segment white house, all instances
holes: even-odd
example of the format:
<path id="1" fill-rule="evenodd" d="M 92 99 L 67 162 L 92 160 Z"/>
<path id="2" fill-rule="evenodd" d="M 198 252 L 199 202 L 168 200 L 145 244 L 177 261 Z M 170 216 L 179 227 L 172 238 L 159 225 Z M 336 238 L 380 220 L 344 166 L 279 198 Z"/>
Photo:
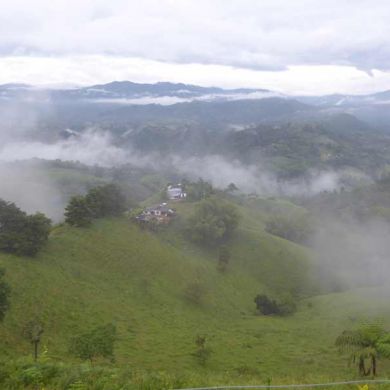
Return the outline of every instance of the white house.
<path id="1" fill-rule="evenodd" d="M 176 184 L 178 185 L 169 185 L 167 189 L 167 195 L 170 200 L 180 200 L 186 198 L 187 194 L 184 192 L 182 187 L 181 184 Z"/>

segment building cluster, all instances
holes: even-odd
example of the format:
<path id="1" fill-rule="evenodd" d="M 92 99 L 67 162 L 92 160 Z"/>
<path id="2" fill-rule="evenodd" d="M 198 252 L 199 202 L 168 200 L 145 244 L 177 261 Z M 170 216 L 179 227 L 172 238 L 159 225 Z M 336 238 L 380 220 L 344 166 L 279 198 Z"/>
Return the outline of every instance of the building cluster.
<path id="1" fill-rule="evenodd" d="M 159 224 L 168 224 L 175 217 L 176 213 L 175 209 L 171 208 L 167 203 L 162 203 L 160 204 L 145 208 L 135 219 L 140 223 L 148 223 L 153 222 Z M 184 191 L 181 183 L 176 185 L 168 185 L 166 192 L 167 198 L 172 201 L 179 201 L 185 199 L 187 195 Z"/>

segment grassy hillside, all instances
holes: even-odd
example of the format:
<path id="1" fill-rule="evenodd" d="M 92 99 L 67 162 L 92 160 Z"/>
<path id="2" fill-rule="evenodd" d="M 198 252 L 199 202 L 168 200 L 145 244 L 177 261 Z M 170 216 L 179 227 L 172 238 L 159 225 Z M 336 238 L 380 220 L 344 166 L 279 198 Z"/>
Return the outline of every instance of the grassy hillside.
<path id="1" fill-rule="evenodd" d="M 188 242 L 180 232 L 181 220 L 167 230 L 155 234 L 141 230 L 125 219 L 100 220 L 87 230 L 60 226 L 53 231 L 46 249 L 35 259 L 1 255 L 0 264 L 6 268 L 8 280 L 12 287 L 12 305 L 0 330 L 1 339 L 0 352 L 3 357 L 16 357 L 29 354 L 32 348 L 21 336 L 23 325 L 33 317 L 39 317 L 45 324 L 43 342 L 51 359 L 68 362 L 78 362 L 68 352 L 69 341 L 72 336 L 99 324 L 112 322 L 117 326 L 119 339 L 116 345 L 116 362 L 119 367 L 166 372 L 181 375 L 187 373 L 197 375 L 199 384 L 207 382 L 208 375 L 213 375 L 213 384 L 233 378 L 234 383 L 245 383 L 249 377 L 258 382 L 272 377 L 275 382 L 354 377 L 355 369 L 347 366 L 347 359 L 338 355 L 334 345 L 335 338 L 341 330 L 355 325 L 364 317 L 375 317 L 377 312 L 369 309 L 374 299 L 383 317 L 390 318 L 390 311 L 384 298 L 379 301 L 380 291 L 375 289 L 313 297 L 313 282 L 310 277 L 310 261 L 306 250 L 292 243 L 269 235 L 261 229 L 261 219 L 241 208 L 243 218 L 238 232 L 230 244 L 232 258 L 228 272 L 223 274 L 216 270 L 216 249 L 203 249 Z M 297 314 L 290 317 L 264 317 L 255 314 L 254 296 L 262 291 L 280 294 L 287 291 L 301 297 Z M 198 334 L 207 334 L 207 345 L 213 350 L 210 359 L 203 368 L 193 355 L 196 349 L 194 341 Z M 190 303 L 186 297 L 187 288 L 196 279 L 203 292 L 200 304 Z M 191 212 L 192 205 L 183 203 L 176 205 L 182 215 Z M 390 366 L 381 364 L 379 373 L 390 372 Z"/>

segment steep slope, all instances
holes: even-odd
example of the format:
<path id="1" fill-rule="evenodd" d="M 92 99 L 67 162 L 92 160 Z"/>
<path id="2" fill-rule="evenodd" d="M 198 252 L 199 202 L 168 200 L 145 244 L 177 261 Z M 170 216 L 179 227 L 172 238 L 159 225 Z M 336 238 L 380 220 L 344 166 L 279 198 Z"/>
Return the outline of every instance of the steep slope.
<path id="1" fill-rule="evenodd" d="M 259 320 L 254 314 L 253 297 L 261 291 L 269 291 L 272 285 L 277 292 L 297 288 L 306 289 L 305 273 L 308 263 L 303 249 L 263 233 L 259 235 L 253 228 L 243 226 L 232 244 L 232 262 L 230 271 L 223 275 L 217 271 L 213 252 L 202 251 L 188 243 L 177 242 L 172 231 L 167 233 L 172 239 L 142 231 L 125 219 L 100 221 L 88 229 L 79 229 L 60 226 L 53 231 L 48 247 L 35 259 L 18 258 L 1 254 L 0 261 L 7 271 L 7 277 L 13 288 L 11 309 L 0 331 L 2 338 L 1 353 L 10 356 L 28 352 L 31 348 L 21 336 L 23 325 L 33 318 L 40 318 L 45 324 L 44 343 L 52 356 L 62 359 L 70 359 L 67 350 L 69 340 L 74 334 L 100 323 L 113 322 L 118 328 L 117 358 L 119 363 L 132 362 L 143 368 L 169 369 L 175 366 L 190 369 L 194 364 L 193 351 L 196 334 L 203 333 L 211 334 L 218 351 L 214 364 L 217 369 L 222 369 L 228 351 L 224 345 L 232 337 L 241 339 L 241 334 L 235 333 L 242 322 Z M 198 281 L 202 290 L 201 304 L 195 304 L 188 301 L 185 293 L 193 281 Z M 246 361 L 247 351 L 241 350 L 239 360 Z"/>

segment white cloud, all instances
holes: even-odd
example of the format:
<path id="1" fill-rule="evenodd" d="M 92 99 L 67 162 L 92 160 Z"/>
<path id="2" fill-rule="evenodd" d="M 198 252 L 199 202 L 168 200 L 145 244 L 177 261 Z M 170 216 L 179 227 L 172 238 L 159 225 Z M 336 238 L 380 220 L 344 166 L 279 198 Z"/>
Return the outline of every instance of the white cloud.
<path id="1" fill-rule="evenodd" d="M 109 54 L 180 63 L 210 63 L 257 69 L 282 69 L 289 65 L 328 64 L 337 65 L 344 64 L 366 69 L 377 68 L 390 69 L 390 27 L 388 20 L 390 5 L 386 0 L 327 1 L 311 0 L 288 1 L 284 0 L 234 0 L 227 2 L 223 0 L 150 0 L 138 1 L 113 0 L 109 1 L 97 0 L 3 0 L 0 17 L 0 51 L 7 55 L 29 53 L 78 55 Z"/>
<path id="2" fill-rule="evenodd" d="M 93 56 L 42 57 L 24 56 L 0 57 L 0 83 L 19 82 L 43 85 L 48 84 L 60 84 L 89 85 L 110 82 L 114 80 L 130 80 L 136 82 L 152 82 L 163 81 L 182 82 L 208 86 L 214 85 L 229 88 L 236 88 L 241 87 L 269 89 L 283 93 L 302 94 L 358 93 L 367 93 L 390 89 L 390 72 L 374 70 L 371 75 L 361 70 L 348 66 L 289 66 L 285 71 L 262 71 L 250 69 L 237 68 L 223 65 L 185 64 L 162 62 L 137 58 L 97 55 Z"/>
<path id="3" fill-rule="evenodd" d="M 14 81 L 94 84 L 120 78 L 146 82 L 160 80 L 182 81 L 206 85 L 266 87 L 291 92 L 314 92 L 318 87 L 323 92 L 365 92 L 389 87 L 387 70 L 390 70 L 390 26 L 388 19 L 390 4 L 387 0 L 326 1 L 314 0 L 233 0 L 227 2 L 223 0 L 110 0 L 2 0 L 0 18 L 0 65 L 2 82 Z M 371 79 L 357 68 L 367 72 L 379 69 Z"/>

